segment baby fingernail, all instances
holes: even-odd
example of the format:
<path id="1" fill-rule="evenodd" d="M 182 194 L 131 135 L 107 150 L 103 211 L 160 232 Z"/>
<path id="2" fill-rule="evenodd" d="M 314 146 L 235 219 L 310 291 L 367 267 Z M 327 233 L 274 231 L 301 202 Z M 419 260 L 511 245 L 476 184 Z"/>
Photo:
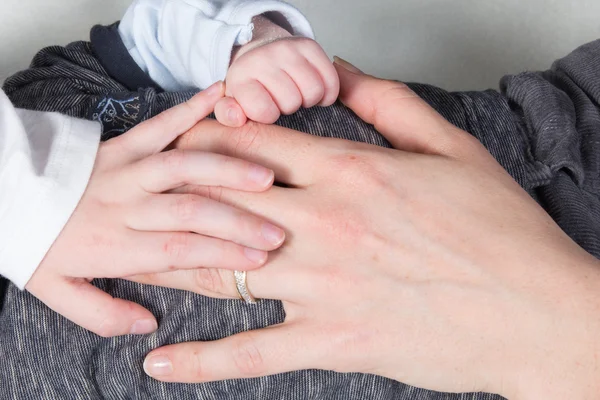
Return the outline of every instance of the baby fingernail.
<path id="1" fill-rule="evenodd" d="M 249 174 L 249 179 L 254 182 L 258 184 L 262 187 L 265 187 L 271 184 L 274 178 L 274 175 L 273 171 L 266 168 L 255 165 L 250 168 Z"/>
<path id="2" fill-rule="evenodd" d="M 258 250 L 249 248 L 245 248 L 244 251 L 247 258 L 254 263 L 261 264 L 265 261 L 267 257 L 267 253 L 263 251 Z"/>
<path id="3" fill-rule="evenodd" d="M 137 320 L 132 326 L 130 330 L 130 334 L 139 335 L 148 334 L 156 331 L 158 327 L 156 321 L 152 319 L 145 319 L 143 320 Z"/>
<path id="4" fill-rule="evenodd" d="M 262 227 L 262 235 L 265 240 L 273 245 L 278 245 L 282 243 L 285 237 L 285 232 L 281 229 L 269 223 L 264 223 Z"/>
<path id="5" fill-rule="evenodd" d="M 238 122 L 239 116 L 238 111 L 234 108 L 232 107 L 227 110 L 227 120 L 228 118 L 229 122 L 236 123 Z"/>
<path id="6" fill-rule="evenodd" d="M 334 56 L 334 63 L 338 65 L 351 72 L 359 74 L 363 74 L 363 72 L 359 69 L 350 63 L 340 57 Z"/>
<path id="7" fill-rule="evenodd" d="M 167 376 L 172 374 L 173 370 L 173 366 L 169 358 L 161 355 L 162 356 L 152 356 L 147 358 L 144 363 L 144 370 L 146 374 L 152 377 L 162 377 Z"/>

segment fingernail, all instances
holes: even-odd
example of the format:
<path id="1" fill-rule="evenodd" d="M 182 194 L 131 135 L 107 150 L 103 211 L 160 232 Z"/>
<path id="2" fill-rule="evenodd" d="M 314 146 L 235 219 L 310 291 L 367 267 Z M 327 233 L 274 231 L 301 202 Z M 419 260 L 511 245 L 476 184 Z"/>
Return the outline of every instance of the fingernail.
<path id="1" fill-rule="evenodd" d="M 146 374 L 152 377 L 162 377 L 170 375 L 173 373 L 173 366 L 169 358 L 165 356 L 159 355 L 161 356 L 152 356 L 147 358 L 144 362 L 144 370 Z"/>
<path id="2" fill-rule="evenodd" d="M 267 187 L 272 183 L 274 178 L 274 174 L 272 170 L 256 165 L 251 167 L 249 174 L 249 179 L 254 182 L 258 184 L 262 187 Z"/>
<path id="3" fill-rule="evenodd" d="M 222 86 L 223 82 L 221 81 L 217 81 L 219 82 L 216 82 L 212 85 L 203 91 L 206 95 L 212 96 L 222 92 Z"/>
<path id="4" fill-rule="evenodd" d="M 265 239 L 265 240 L 273 245 L 278 245 L 282 243 L 285 237 L 285 232 L 281 229 L 269 223 L 262 224 L 262 235 Z"/>
<path id="5" fill-rule="evenodd" d="M 143 320 L 137 320 L 132 326 L 130 330 L 130 334 L 139 335 L 148 334 L 156 331 L 158 327 L 156 321 L 152 319 L 145 319 Z"/>
<path id="6" fill-rule="evenodd" d="M 359 69 L 350 63 L 343 59 L 337 56 L 334 56 L 334 63 L 338 65 L 351 72 L 359 74 L 363 74 L 363 72 Z"/>
<path id="7" fill-rule="evenodd" d="M 230 107 L 227 111 L 227 119 L 232 123 L 237 123 L 238 121 L 238 117 L 239 115 L 237 111 L 234 107 Z"/>
<path id="8" fill-rule="evenodd" d="M 247 258 L 254 263 L 260 264 L 264 263 L 267 257 L 267 252 L 249 248 L 245 248 L 244 251 Z"/>

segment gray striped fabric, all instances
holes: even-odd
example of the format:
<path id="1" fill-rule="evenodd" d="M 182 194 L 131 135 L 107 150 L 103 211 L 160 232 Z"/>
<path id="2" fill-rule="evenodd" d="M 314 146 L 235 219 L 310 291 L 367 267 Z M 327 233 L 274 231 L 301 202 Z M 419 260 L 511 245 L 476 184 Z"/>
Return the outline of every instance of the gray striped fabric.
<path id="1" fill-rule="evenodd" d="M 266 301 L 255 307 L 247 307 L 239 301 L 214 300 L 190 293 L 135 284 L 117 280 L 97 280 L 95 284 L 114 296 L 132 300 L 150 309 L 159 318 L 160 328 L 155 334 L 142 337 L 101 338 L 87 332 L 52 312 L 30 295 L 9 284 L 0 315 L 0 399 L 259 399 L 302 400 L 308 399 L 355 400 L 455 400 L 459 399 L 496 400 L 499 396 L 484 394 L 445 394 L 423 390 L 372 375 L 342 374 L 325 371 L 301 371 L 263 378 L 192 385 L 159 383 L 145 376 L 142 370 L 142 361 L 145 354 L 160 345 L 193 340 L 214 340 L 239 332 L 282 322 L 285 315 L 280 302 Z M 552 216 L 570 236 L 596 257 L 600 256 L 600 116 L 598 105 L 600 100 L 600 42 L 594 42 L 579 49 L 545 73 L 529 73 L 503 78 L 501 92 L 449 93 L 431 86 L 414 84 L 412 88 L 451 122 L 477 137 L 512 175 Z M 116 135 L 141 121 L 189 98 L 193 93 L 161 93 L 145 88 L 132 92 L 108 75 L 96 58 L 89 43 L 79 42 L 68 46 L 44 49 L 34 59 L 31 68 L 7 80 L 4 89 L 16 106 L 96 119 L 104 123 L 106 138 Z M 387 142 L 370 126 L 365 124 L 343 106 L 337 104 L 328 108 L 312 108 L 281 119 L 278 124 L 315 135 L 337 137 L 387 146 Z"/>

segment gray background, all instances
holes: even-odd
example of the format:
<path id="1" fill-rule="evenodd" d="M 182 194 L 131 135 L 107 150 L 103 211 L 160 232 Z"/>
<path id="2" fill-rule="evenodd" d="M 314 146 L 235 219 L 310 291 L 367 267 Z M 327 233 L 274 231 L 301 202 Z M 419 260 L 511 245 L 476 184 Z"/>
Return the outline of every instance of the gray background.
<path id="1" fill-rule="evenodd" d="M 366 71 L 383 77 L 430 83 L 449 89 L 481 89 L 496 86 L 502 74 L 547 68 L 554 59 L 564 55 L 579 45 L 600 37 L 600 0 L 594 0 L 370 0 L 290 0 L 310 18 L 320 42 L 329 54 L 342 56 Z M 46 45 L 64 44 L 77 39 L 87 39 L 90 27 L 96 23 L 109 23 L 119 19 L 131 0 L 0 0 L 0 80 L 27 65 L 35 52 Z"/>

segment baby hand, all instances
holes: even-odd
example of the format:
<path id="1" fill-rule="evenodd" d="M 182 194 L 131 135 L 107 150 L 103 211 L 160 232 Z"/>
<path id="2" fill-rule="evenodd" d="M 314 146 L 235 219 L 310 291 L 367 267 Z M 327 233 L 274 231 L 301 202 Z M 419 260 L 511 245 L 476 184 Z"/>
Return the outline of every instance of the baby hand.
<path id="1" fill-rule="evenodd" d="M 247 119 L 266 124 L 274 123 L 282 114 L 287 115 L 292 114 L 302 107 L 307 108 L 315 106 L 329 106 L 335 102 L 339 93 L 339 79 L 336 71 L 326 54 L 317 42 L 307 38 L 287 37 L 255 48 L 243 54 L 232 63 L 226 78 L 226 96 L 217 103 L 215 113 L 219 122 L 225 125 L 235 127 L 243 125 Z"/>

